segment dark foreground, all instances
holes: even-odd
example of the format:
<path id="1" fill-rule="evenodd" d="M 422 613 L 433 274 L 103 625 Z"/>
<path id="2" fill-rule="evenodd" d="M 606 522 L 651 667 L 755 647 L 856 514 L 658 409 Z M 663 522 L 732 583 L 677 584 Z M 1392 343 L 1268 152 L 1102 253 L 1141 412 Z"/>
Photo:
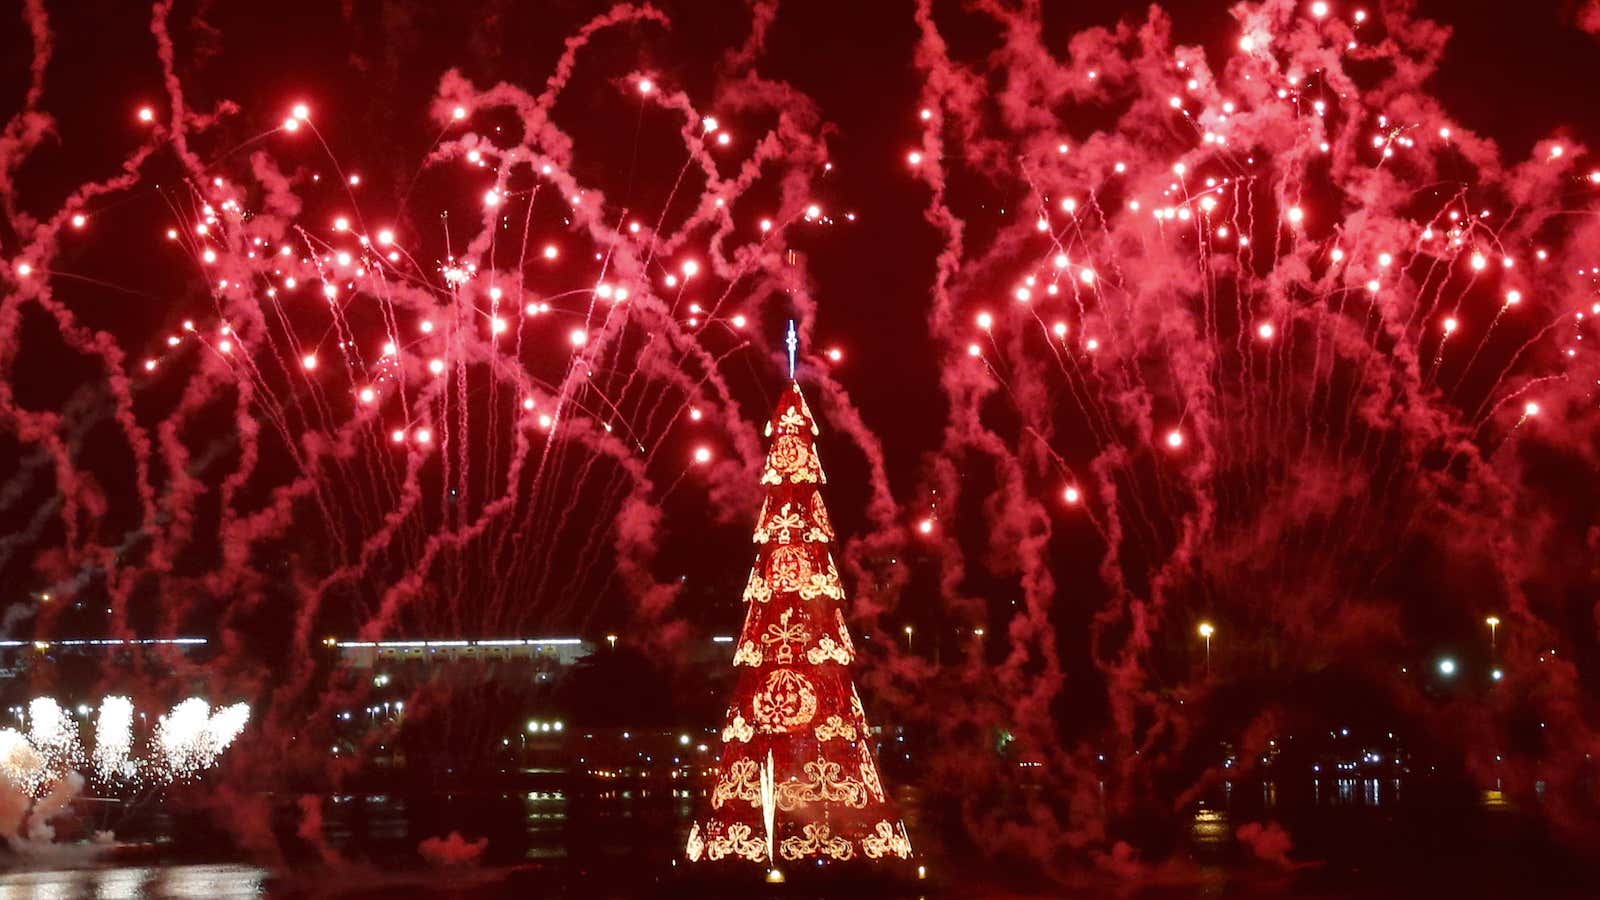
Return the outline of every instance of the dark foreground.
<path id="1" fill-rule="evenodd" d="M 80 846 L 37 847 L 4 860 L 0 898 L 381 898 L 504 897 L 532 898 L 817 897 L 1081 898 L 1328 898 L 1572 898 L 1600 896 L 1600 866 L 1562 850 L 1544 834 L 1536 816 L 1509 806 L 1497 792 L 1432 791 L 1391 779 L 1325 779 L 1289 790 L 1262 784 L 1226 790 L 1190 810 L 1161 862 L 1134 868 L 1085 865 L 1085 873 L 1064 886 L 1029 877 L 1019 865 L 955 861 L 959 855 L 925 839 L 917 849 L 929 877 L 919 882 L 910 871 L 899 883 L 762 884 L 686 882 L 675 860 L 681 822 L 696 802 L 686 791 L 552 789 L 464 792 L 443 796 L 349 795 L 325 799 L 324 846 L 290 848 L 292 862 L 273 869 L 235 861 L 180 818 L 153 814 L 140 825 L 156 846 L 113 862 Z M 477 861 L 451 866 L 423 861 L 418 842 L 452 832 L 489 839 Z"/>

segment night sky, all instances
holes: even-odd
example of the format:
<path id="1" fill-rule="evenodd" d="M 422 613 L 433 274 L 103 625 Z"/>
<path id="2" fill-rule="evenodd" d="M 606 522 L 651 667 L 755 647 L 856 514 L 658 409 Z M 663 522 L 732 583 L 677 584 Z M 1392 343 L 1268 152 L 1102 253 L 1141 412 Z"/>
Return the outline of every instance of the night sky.
<path id="1" fill-rule="evenodd" d="M 135 110 L 171 108 L 146 7 L 95 0 L 47 6 L 54 50 L 40 107 L 55 118 L 47 137 L 0 141 L 6 302 L 0 358 L 0 575 L 18 634 L 203 632 L 222 642 L 216 675 L 270 709 L 271 734 L 290 734 L 303 710 L 325 710 L 314 653 L 321 638 L 624 632 L 673 670 L 685 644 L 738 626 L 767 414 L 782 387 L 780 325 L 797 312 L 812 330 L 800 379 L 817 413 L 852 620 L 873 645 L 860 679 L 886 713 L 946 742 L 927 770 L 992 786 L 996 771 L 962 753 L 1004 731 L 1052 767 L 1053 809 L 1015 813 L 1023 853 L 1053 854 L 1060 816 L 1080 841 L 1104 843 L 1065 811 L 1089 781 L 1113 780 L 1112 819 L 1215 780 L 1202 749 L 1355 718 L 1377 729 L 1398 721 L 1451 767 L 1481 779 L 1508 750 L 1507 783 L 1578 782 L 1593 730 L 1597 552 L 1593 279 L 1573 268 L 1600 265 L 1595 216 L 1600 137 L 1600 11 L 1591 3 L 1398 3 L 1354 31 L 1363 43 L 1432 41 L 1430 17 L 1453 31 L 1436 74 L 1325 48 L 1295 3 L 1270 3 L 1275 52 L 1240 50 L 1241 21 L 1223 3 L 931 4 L 940 42 L 924 36 L 910 2 L 780 4 L 751 67 L 728 62 L 750 29 L 750 8 L 731 2 L 658 4 L 669 19 L 599 29 L 554 105 L 475 104 L 499 81 L 537 96 L 569 37 L 610 7 L 589 2 L 173 4 L 173 68 L 190 110 L 234 109 L 189 131 L 197 166 L 163 144 L 130 184 L 89 201 L 88 239 L 36 222 L 82 184 L 111 177 L 147 133 Z M 215 277 L 293 289 L 235 240 L 208 271 L 203 170 L 250 186 L 237 230 L 318 247 L 300 277 L 355 246 L 330 221 L 360 205 L 356 230 L 388 222 L 414 260 L 395 264 L 394 294 L 332 319 L 313 301 L 277 314 L 235 312 L 250 353 L 220 349 Z M 727 246 L 753 241 L 755 218 L 784 203 L 781 247 L 717 283 L 757 336 L 707 326 L 659 279 L 706 249 L 710 225 L 675 234 L 707 183 L 688 169 L 681 112 L 641 100 L 641 75 L 735 135 L 718 168 L 726 178 L 777 119 L 802 123 L 733 211 Z M 565 175 L 606 194 L 605 227 L 659 222 L 670 260 L 618 264 L 655 318 L 605 335 L 587 299 L 599 244 L 526 166 L 508 176 L 503 247 L 463 249 L 481 229 L 488 168 L 465 164 L 468 132 L 488 151 L 533 131 L 546 115 L 573 143 Z M 526 277 L 527 301 L 557 306 L 539 341 L 494 377 L 482 334 L 446 351 L 430 328 L 388 362 L 374 360 L 385 328 L 444 313 L 453 252 Z M 16 268 L 56 237 L 54 296 L 125 355 L 134 428 L 117 420 L 97 354 L 71 351 L 28 294 L 41 280 Z M 21 108 L 32 58 L 26 18 L 0 20 L 0 109 Z M 1266 74 L 1303 93 L 1274 120 L 1265 89 L 1238 113 L 1244 146 L 1220 150 L 1217 99 L 1257 92 Z M 1140 54 L 1141 26 L 1152 47 L 1200 47 L 1209 81 L 1186 89 L 1167 49 Z M 135 487 L 128 431 L 151 439 L 151 500 Z M 582 439 L 546 442 L 531 422 L 561 404 Z M 1196 624 L 1218 620 L 1218 677 L 1201 676 Z M 1294 129 L 1327 102 L 1333 151 Z M 344 336 L 370 357 L 331 386 Z M 360 388 L 398 384 L 359 428 Z M 1447 656 L 1472 675 L 1451 683 L 1420 677 Z M 295 103 L 307 103 L 316 135 L 280 128 Z M 288 174 L 281 192 L 263 189 L 261 151 Z M 459 548 L 433 545 L 496 508 Z M 1588 808 L 1561 810 L 1564 823 L 1593 834 Z M 1358 5 L 1339 0 L 1327 28 L 1344 28 Z M 458 392 L 422 386 L 433 361 Z M 1507 620 L 1492 651 L 1482 623 L 1489 613 Z M 237 409 L 231 373 L 251 383 L 252 399 Z M 918 118 L 936 95 L 940 128 Z M 311 475 L 304 458 L 339 449 Z M 82 506 L 56 519 L 62 495 Z"/>

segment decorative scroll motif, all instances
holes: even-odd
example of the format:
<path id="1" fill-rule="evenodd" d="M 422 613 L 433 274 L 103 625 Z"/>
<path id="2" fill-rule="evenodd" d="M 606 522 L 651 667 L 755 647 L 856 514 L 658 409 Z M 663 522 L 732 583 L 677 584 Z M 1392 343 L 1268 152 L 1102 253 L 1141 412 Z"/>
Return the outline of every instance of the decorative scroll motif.
<path id="1" fill-rule="evenodd" d="M 827 543 L 833 541 L 834 533 L 820 493 L 813 493 L 811 504 L 811 513 L 814 524 L 803 534 L 803 541 L 817 543 Z"/>
<path id="2" fill-rule="evenodd" d="M 736 713 L 732 719 L 722 730 L 721 737 L 724 743 L 736 740 L 740 742 L 749 742 L 754 735 L 754 728 L 744 718 L 741 713 Z"/>
<path id="3" fill-rule="evenodd" d="M 769 586 L 756 570 L 752 569 L 743 597 L 745 602 L 767 603 L 771 598 L 772 592 Z"/>
<path id="4" fill-rule="evenodd" d="M 779 810 L 790 811 L 815 802 L 838 803 L 857 808 L 865 807 L 867 800 L 867 789 L 860 781 L 844 776 L 841 764 L 819 757 L 816 761 L 804 763 L 803 769 L 807 781 L 795 780 L 783 782 L 777 786 L 777 803 Z"/>
<path id="5" fill-rule="evenodd" d="M 852 858 L 854 849 L 850 841 L 841 836 L 832 836 L 828 825 L 824 822 L 817 822 L 804 825 L 803 836 L 798 835 L 787 838 L 780 845 L 782 858 L 793 861 L 810 856 L 825 855 L 833 859 L 842 861 Z"/>
<path id="6" fill-rule="evenodd" d="M 854 724 L 845 720 L 841 716 L 835 715 L 829 717 L 824 723 L 816 727 L 815 732 L 816 738 L 819 742 L 840 739 L 851 741 L 857 740 L 857 730 Z"/>
<path id="7" fill-rule="evenodd" d="M 818 429 L 811 420 L 809 409 L 805 409 L 803 413 L 791 405 L 779 418 L 778 427 L 779 434 L 797 434 L 809 427 L 813 434 L 818 433 Z"/>
<path id="8" fill-rule="evenodd" d="M 792 502 L 785 502 L 776 514 L 768 516 L 764 504 L 762 516 L 754 536 L 755 542 L 763 544 L 769 542 L 775 534 L 780 544 L 787 544 L 791 542 L 791 533 L 805 527 L 806 523 L 800 512 L 796 511 Z M 810 540 L 809 535 L 805 540 Z"/>
<path id="9" fill-rule="evenodd" d="M 861 761 L 861 772 L 863 784 L 875 800 L 881 803 L 885 801 L 885 795 L 868 742 L 861 742 L 859 746 Z"/>
<path id="10" fill-rule="evenodd" d="M 825 634 L 821 637 L 816 646 L 807 651 L 806 657 L 808 662 L 814 665 L 820 665 L 825 662 L 831 660 L 843 665 L 848 664 L 852 658 L 842 645 L 835 642 L 831 636 Z"/>
<path id="11" fill-rule="evenodd" d="M 841 643 L 847 653 L 853 658 L 855 655 L 852 639 L 850 638 L 849 629 L 847 625 L 841 609 L 836 608 L 835 611 L 837 630 Z"/>
<path id="12" fill-rule="evenodd" d="M 776 646 L 774 659 L 778 665 L 791 665 L 794 660 L 793 644 L 804 645 L 809 638 L 809 633 L 802 622 L 791 623 L 790 618 L 795 609 L 791 607 L 783 611 L 778 622 L 768 626 L 766 632 L 761 638 L 763 644 Z"/>
<path id="13" fill-rule="evenodd" d="M 763 660 L 760 648 L 752 641 L 744 641 L 737 650 L 733 660 L 733 666 L 746 665 L 759 668 Z"/>
<path id="14" fill-rule="evenodd" d="M 795 545 L 788 545 L 775 548 L 767 560 L 767 580 L 771 592 L 801 592 L 802 596 L 815 578 L 809 553 L 806 549 Z"/>
<path id="15" fill-rule="evenodd" d="M 694 823 L 688 838 L 686 849 L 686 855 L 690 862 L 697 862 L 701 858 L 704 848 L 704 842 L 701 837 L 698 823 Z"/>
<path id="16" fill-rule="evenodd" d="M 724 776 L 714 788 L 711 804 L 714 809 L 719 808 L 725 803 L 731 800 L 745 800 L 756 806 L 760 801 L 759 767 L 753 759 L 740 759 L 733 762 Z"/>
<path id="17" fill-rule="evenodd" d="M 816 714 L 818 701 L 816 693 L 808 679 L 795 670 L 780 667 L 770 674 L 763 689 L 752 699 L 752 712 L 757 725 L 764 733 L 785 733 L 798 730 L 809 724 Z"/>
<path id="18" fill-rule="evenodd" d="M 879 859 L 889 854 L 893 854 L 903 859 L 910 857 L 912 850 L 909 838 L 902 822 L 897 828 L 886 821 L 881 821 L 875 826 L 874 834 L 863 837 L 861 841 L 863 851 L 868 858 Z"/>
<path id="19" fill-rule="evenodd" d="M 716 861 L 730 855 L 740 857 L 755 862 L 761 862 L 766 854 L 766 841 L 753 836 L 753 829 L 746 823 L 733 823 L 728 826 L 723 836 L 712 835 L 706 845 L 707 860 Z"/>
<path id="20" fill-rule="evenodd" d="M 837 570 L 830 557 L 826 572 L 813 574 L 796 588 L 803 600 L 813 601 L 824 595 L 836 601 L 843 599 L 844 594 Z"/>

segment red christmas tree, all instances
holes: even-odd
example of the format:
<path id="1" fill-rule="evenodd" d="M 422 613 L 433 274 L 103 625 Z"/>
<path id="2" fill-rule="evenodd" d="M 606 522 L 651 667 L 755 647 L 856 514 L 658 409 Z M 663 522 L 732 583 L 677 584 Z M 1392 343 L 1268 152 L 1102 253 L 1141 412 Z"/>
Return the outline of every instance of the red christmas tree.
<path id="1" fill-rule="evenodd" d="M 856 656 L 841 607 L 845 595 L 830 551 L 834 537 L 819 489 L 825 480 L 815 446 L 816 424 L 796 383 L 782 394 L 766 433 L 772 440 L 761 482 L 768 490 L 754 535 L 756 561 L 744 594 L 747 614 L 734 658 L 738 681 L 721 735 L 723 744 L 711 794 L 710 816 L 692 826 L 686 850 L 689 861 L 739 859 L 776 867 L 784 861 L 909 858 L 912 848 L 904 825 L 882 787 L 863 707 L 847 668 Z"/>

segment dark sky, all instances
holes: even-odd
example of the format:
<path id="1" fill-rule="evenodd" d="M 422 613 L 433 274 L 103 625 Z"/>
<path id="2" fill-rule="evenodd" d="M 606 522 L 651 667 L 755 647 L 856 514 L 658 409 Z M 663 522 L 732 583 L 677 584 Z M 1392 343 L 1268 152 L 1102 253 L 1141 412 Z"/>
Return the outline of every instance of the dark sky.
<path id="1" fill-rule="evenodd" d="M 926 193 L 903 173 L 902 155 L 917 133 L 913 115 L 920 83 L 910 60 L 916 35 L 910 2 L 784 3 L 760 71 L 788 81 L 815 100 L 834 127 L 838 202 L 861 213 L 859 223 L 821 238 L 811 261 L 822 294 L 822 336 L 882 335 L 867 352 L 853 352 L 842 375 L 901 472 L 909 473 L 917 456 L 936 444 L 942 411 L 924 386 L 936 378 L 923 315 L 936 237 L 921 218 Z M 565 1 L 541 3 L 453 3 L 426 9 L 400 4 L 355 5 L 347 17 L 341 4 L 290 1 L 262 8 L 204 4 L 206 28 L 180 27 L 178 52 L 188 90 L 202 106 L 227 98 L 242 104 L 244 119 L 269 121 L 289 98 L 311 97 L 336 153 L 351 166 L 402 168 L 416 163 L 431 136 L 422 114 L 443 70 L 456 65 L 477 78 L 542 82 L 565 34 L 610 4 Z M 1589 112 L 1600 99 L 1600 43 L 1572 26 L 1574 3 L 1546 0 L 1514 3 L 1433 1 L 1421 8 L 1456 31 L 1435 89 L 1466 124 L 1500 138 L 1513 158 L 1553 129 L 1568 128 L 1580 138 L 1596 130 Z M 106 163 L 120 150 L 99 133 L 122 127 L 131 103 L 160 96 L 147 15 L 141 4 L 92 0 L 49 6 L 58 43 L 46 104 L 60 118 L 61 150 L 24 170 L 36 185 L 59 187 L 78 172 L 61 162 Z M 726 2 L 660 3 L 676 22 L 671 34 L 643 28 L 638 39 L 608 37 L 607 51 L 619 57 L 643 47 L 645 58 L 688 85 L 708 83 L 710 59 L 744 33 L 748 20 L 741 4 Z M 1147 4 L 1113 0 L 1094 4 L 1043 3 L 1046 32 L 1061 43 L 1076 29 L 1143 14 Z M 1180 39 L 1219 48 L 1235 31 L 1223 3 L 1167 3 Z M 26 82 L 26 36 L 18 17 L 6 17 L 0 35 L 0 82 L 9 108 Z M 993 35 L 977 32 L 952 35 L 982 53 Z M 179 2 L 175 22 L 190 22 L 199 5 Z"/>

